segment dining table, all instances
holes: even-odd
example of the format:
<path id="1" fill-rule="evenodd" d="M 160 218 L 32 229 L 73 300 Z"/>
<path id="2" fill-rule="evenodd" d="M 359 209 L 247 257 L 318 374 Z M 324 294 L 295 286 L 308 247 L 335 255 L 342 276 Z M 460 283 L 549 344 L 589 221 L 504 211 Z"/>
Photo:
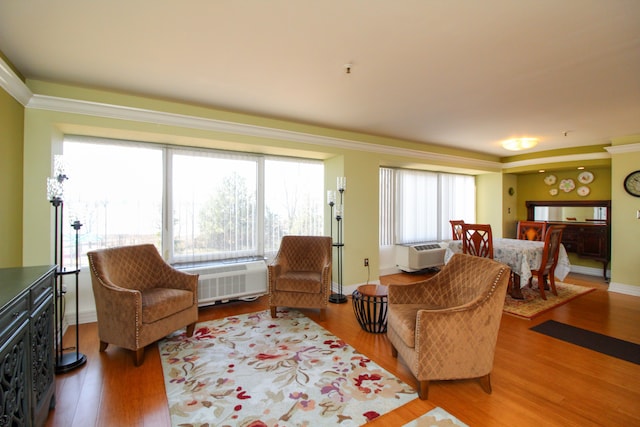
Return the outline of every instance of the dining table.
<path id="1" fill-rule="evenodd" d="M 509 266 L 513 274 L 513 283 L 509 291 L 512 298 L 517 299 L 525 299 L 520 288 L 527 284 L 532 277 L 532 270 L 537 270 L 540 266 L 543 254 L 544 242 L 517 239 L 503 238 L 493 238 L 494 258 L 495 260 Z M 561 243 L 559 250 L 558 262 L 555 271 L 555 277 L 560 280 L 564 280 L 570 271 L 571 267 L 566 250 Z M 450 259 L 453 254 L 462 252 L 462 240 L 451 240 L 442 244 L 446 249 L 444 257 L 445 264 Z"/>

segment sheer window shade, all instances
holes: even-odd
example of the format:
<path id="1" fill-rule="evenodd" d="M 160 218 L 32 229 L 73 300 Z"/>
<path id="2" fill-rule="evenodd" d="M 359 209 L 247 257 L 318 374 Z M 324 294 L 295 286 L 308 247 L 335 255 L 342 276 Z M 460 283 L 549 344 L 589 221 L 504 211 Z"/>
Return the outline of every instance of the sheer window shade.
<path id="1" fill-rule="evenodd" d="M 268 256 L 276 251 L 284 234 L 323 235 L 323 199 L 324 167 L 321 161 L 199 149 L 78 136 L 66 136 L 64 142 L 64 158 L 69 167 L 69 179 L 65 184 L 65 218 L 70 213 L 84 224 L 80 233 L 81 261 L 86 263 L 84 254 L 89 249 L 140 243 L 154 243 L 170 263 L 189 263 L 238 258 Z M 64 242 L 72 242 L 72 235 Z"/>
<path id="2" fill-rule="evenodd" d="M 380 168 L 380 245 L 405 244 L 451 239 L 450 219 L 463 219 L 468 222 L 475 222 L 475 179 L 471 176 L 402 169 Z"/>

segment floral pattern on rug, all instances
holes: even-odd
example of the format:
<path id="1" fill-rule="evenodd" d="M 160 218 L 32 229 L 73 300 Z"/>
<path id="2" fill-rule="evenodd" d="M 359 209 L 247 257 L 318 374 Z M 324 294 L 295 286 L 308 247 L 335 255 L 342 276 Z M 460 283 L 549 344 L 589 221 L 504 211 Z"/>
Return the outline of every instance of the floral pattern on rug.
<path id="1" fill-rule="evenodd" d="M 272 319 L 269 310 L 197 324 L 193 337 L 187 338 L 184 333 L 176 333 L 159 342 L 166 389 L 173 426 L 279 426 L 314 426 L 329 425 L 352 426 L 361 425 L 416 398 L 416 391 L 298 311 L 279 311 L 277 319 Z"/>
<path id="2" fill-rule="evenodd" d="M 436 407 L 412 422 L 406 424 L 402 427 L 468 427 L 467 425 L 440 407 Z"/>
<path id="3" fill-rule="evenodd" d="M 543 300 L 537 286 L 537 280 L 534 279 L 532 289 L 525 285 L 521 290 L 525 300 L 517 300 L 512 298 L 508 293 L 506 297 L 503 310 L 507 313 L 519 317 L 530 319 L 547 311 L 564 304 L 582 295 L 595 290 L 595 288 L 575 285 L 562 282 L 556 282 L 556 289 L 559 295 L 555 296 L 550 290 L 544 292 L 548 300 Z"/>

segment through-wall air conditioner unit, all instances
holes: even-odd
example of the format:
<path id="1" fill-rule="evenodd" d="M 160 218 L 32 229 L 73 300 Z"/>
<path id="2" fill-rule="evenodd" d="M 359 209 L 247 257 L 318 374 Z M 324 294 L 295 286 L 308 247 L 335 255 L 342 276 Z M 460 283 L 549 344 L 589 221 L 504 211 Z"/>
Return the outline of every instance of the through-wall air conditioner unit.
<path id="1" fill-rule="evenodd" d="M 262 260 L 255 261 L 211 264 L 185 267 L 175 266 L 182 271 L 194 274 L 199 274 L 198 293 L 198 306 L 212 305 L 218 302 L 225 302 L 235 299 L 251 300 L 268 293 L 267 276 L 267 270 L 266 263 Z"/>
<path id="2" fill-rule="evenodd" d="M 400 245 L 396 245 L 395 250 L 396 264 L 399 269 L 406 272 L 414 272 L 429 268 L 439 267 L 444 265 L 444 258 L 446 249 L 442 247 L 437 243 L 418 243 L 420 244 Z"/>

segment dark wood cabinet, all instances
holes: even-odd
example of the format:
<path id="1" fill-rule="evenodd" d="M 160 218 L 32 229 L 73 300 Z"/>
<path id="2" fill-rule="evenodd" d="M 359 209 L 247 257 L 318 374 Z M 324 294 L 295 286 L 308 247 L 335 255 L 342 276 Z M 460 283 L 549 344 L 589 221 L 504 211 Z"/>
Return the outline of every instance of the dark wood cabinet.
<path id="1" fill-rule="evenodd" d="M 575 253 L 580 257 L 588 259 L 592 259 L 603 263 L 603 275 L 606 280 L 606 269 L 610 260 L 610 234 L 609 225 L 605 223 L 592 224 L 588 223 L 573 223 L 567 221 L 563 222 L 549 222 L 550 225 L 559 224 L 566 226 L 563 232 L 562 242 L 565 248 L 568 253 Z"/>
<path id="2" fill-rule="evenodd" d="M 53 301 L 55 277 L 55 266 L 41 266 L 37 267 L 10 268 L 0 269 L 0 344 L 0 367 L 2 379 L 0 383 L 0 425 L 38 427 L 45 424 L 49 410 L 55 404 L 54 355 L 54 338 L 53 334 L 54 314 L 54 305 Z"/>
<path id="3" fill-rule="evenodd" d="M 563 208 L 589 208 L 592 212 L 594 208 L 605 210 L 605 217 L 597 220 L 588 218 L 583 221 L 568 220 L 564 221 L 544 221 L 550 224 L 560 224 L 565 226 L 563 233 L 562 242 L 567 252 L 577 254 L 580 258 L 592 259 L 603 263 L 603 277 L 607 279 L 606 273 L 611 257 L 610 241 L 611 237 L 611 204 L 610 200 L 590 201 L 526 201 L 528 221 L 541 220 L 536 218 L 535 211 L 536 207 Z"/>

